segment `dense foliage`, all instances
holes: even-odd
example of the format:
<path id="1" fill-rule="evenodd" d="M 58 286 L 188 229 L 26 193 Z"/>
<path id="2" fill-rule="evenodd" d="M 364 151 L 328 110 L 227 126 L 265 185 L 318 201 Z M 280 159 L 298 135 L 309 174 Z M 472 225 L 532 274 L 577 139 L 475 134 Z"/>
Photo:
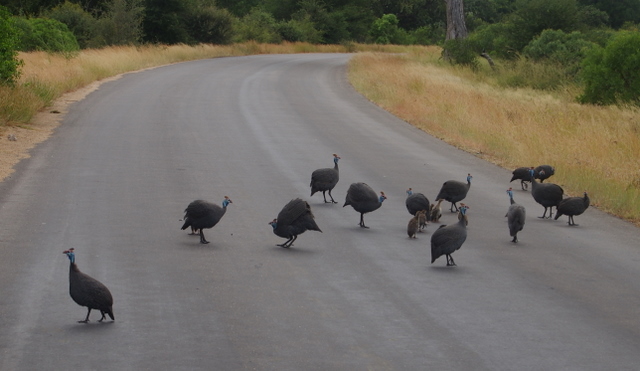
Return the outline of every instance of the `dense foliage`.
<path id="1" fill-rule="evenodd" d="M 8 11 L 0 5 L 0 84 L 5 85 L 10 85 L 14 84 L 19 75 L 19 67 L 21 66 L 21 62 L 17 57 L 17 52 L 19 40 L 19 31 L 14 27 L 12 18 Z"/>
<path id="2" fill-rule="evenodd" d="M 0 0 L 23 26 L 38 18 L 50 18 L 65 24 L 74 36 L 80 48 L 92 48 L 113 45 L 153 43 L 170 44 L 192 44 L 205 43 L 226 44 L 251 40 L 264 43 L 303 42 L 318 44 L 334 44 L 351 42 L 393 44 L 439 44 L 447 49 L 446 60 L 475 68 L 482 65 L 478 58 L 481 52 L 506 66 L 513 65 L 523 58 L 541 64 L 558 67 L 562 72 L 558 82 L 568 80 L 579 82 L 594 72 L 580 73 L 587 54 L 593 60 L 591 49 L 606 48 L 613 35 L 621 30 L 636 32 L 640 19 L 640 0 L 464 0 L 464 17 L 469 36 L 466 40 L 445 43 L 446 19 L 446 1 L 440 0 L 142 0 Z M 538 88 L 554 88 L 559 84 L 532 84 Z M 52 41 L 43 41 L 44 45 L 57 44 Z M 46 34 L 41 37 L 60 35 Z"/>

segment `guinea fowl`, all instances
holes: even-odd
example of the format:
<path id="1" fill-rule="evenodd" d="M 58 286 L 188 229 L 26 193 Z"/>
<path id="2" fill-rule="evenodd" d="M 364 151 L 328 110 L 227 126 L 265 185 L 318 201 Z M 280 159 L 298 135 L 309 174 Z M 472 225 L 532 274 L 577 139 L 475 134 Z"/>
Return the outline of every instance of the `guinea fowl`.
<path id="1" fill-rule="evenodd" d="M 81 272 L 75 263 L 75 257 L 74 248 L 71 248 L 63 252 L 70 259 L 69 280 L 70 296 L 77 304 L 88 308 L 87 317 L 83 320 L 77 322 L 82 323 L 87 323 L 92 309 L 100 310 L 102 316 L 99 322 L 103 322 L 106 313 L 113 320 L 115 320 L 112 308 L 113 304 L 113 298 L 108 288 L 103 284 L 97 280 Z"/>
<path id="2" fill-rule="evenodd" d="M 462 182 L 453 180 L 446 181 L 442 186 L 435 200 L 443 199 L 450 202 L 451 206 L 450 211 L 454 212 L 458 211 L 457 203 L 465 198 L 470 188 L 472 176 L 468 173 L 467 179 L 467 183 Z"/>
<path id="3" fill-rule="evenodd" d="M 440 219 L 442 215 L 442 211 L 441 204 L 443 200 L 444 199 L 438 199 L 435 205 L 431 205 L 430 212 L 429 220 L 433 222 L 438 222 Z"/>
<path id="4" fill-rule="evenodd" d="M 558 204 L 557 209 L 555 220 L 557 220 L 560 216 L 564 215 L 568 215 L 568 224 L 571 226 L 578 226 L 578 224 L 575 224 L 573 217 L 582 214 L 588 208 L 590 204 L 590 200 L 588 196 L 587 192 L 584 192 L 584 197 L 569 197 L 564 199 Z"/>
<path id="5" fill-rule="evenodd" d="M 534 174 L 535 178 L 540 180 L 540 183 L 542 183 L 547 179 L 550 177 L 555 174 L 555 170 L 552 166 L 548 165 L 540 165 L 534 169 Z"/>
<path id="6" fill-rule="evenodd" d="M 308 203 L 300 198 L 296 198 L 287 203 L 279 213 L 276 218 L 269 223 L 273 229 L 273 233 L 280 237 L 286 238 L 285 243 L 277 245 L 286 248 L 291 247 L 298 236 L 308 230 L 312 230 L 322 232 L 314 220 L 314 216 Z"/>
<path id="7" fill-rule="evenodd" d="M 519 167 L 512 172 L 512 177 L 510 181 L 511 182 L 512 182 L 519 179 L 521 182 L 521 186 L 522 190 L 527 190 L 528 186 L 529 185 L 525 182 L 530 182 L 531 180 L 530 169 L 529 167 Z"/>
<path id="8" fill-rule="evenodd" d="M 380 208 L 383 202 L 387 198 L 382 190 L 379 197 L 372 188 L 365 183 L 352 183 L 349 187 L 343 207 L 350 205 L 358 212 L 361 214 L 359 226 L 363 228 L 368 228 L 364 222 L 364 214 L 371 212 Z"/>
<path id="9" fill-rule="evenodd" d="M 512 242 L 516 243 L 518 242 L 517 233 L 523 229 L 525 223 L 526 211 L 524 206 L 517 204 L 514 200 L 512 187 L 507 192 L 509 196 L 510 200 L 510 205 L 506 215 L 507 217 L 510 234 L 511 237 L 513 237 Z"/>
<path id="10" fill-rule="evenodd" d="M 411 215 L 415 215 L 419 211 L 426 210 L 424 211 L 429 212 L 430 208 L 430 202 L 424 194 L 420 193 L 414 193 L 410 187 L 407 191 L 407 197 L 405 202 L 407 210 Z"/>
<path id="11" fill-rule="evenodd" d="M 552 183 L 538 183 L 533 176 L 531 181 L 532 185 L 531 193 L 535 201 L 545 208 L 543 215 L 538 218 L 546 218 L 547 209 L 549 209 L 549 218 L 553 217 L 553 206 L 557 207 L 561 200 L 562 200 L 564 191 L 560 186 Z"/>
<path id="12" fill-rule="evenodd" d="M 423 232 L 424 229 L 426 229 L 428 222 L 428 213 L 426 210 L 422 210 L 416 213 L 418 217 L 419 228 L 418 232 Z"/>
<path id="13" fill-rule="evenodd" d="M 466 227 L 467 217 L 466 212 L 469 207 L 465 205 L 461 205 L 458 211 L 462 216 L 457 223 L 450 225 L 444 225 L 434 232 L 431 238 L 431 251 L 432 263 L 441 256 L 445 255 L 447 259 L 447 266 L 456 266 L 451 254 L 460 248 L 467 238 L 467 231 Z"/>
<path id="14" fill-rule="evenodd" d="M 196 200 L 190 203 L 185 210 L 184 225 L 180 228 L 184 230 L 190 226 L 192 230 L 192 235 L 195 231 L 199 231 L 200 241 L 203 245 L 209 243 L 204 236 L 203 229 L 208 229 L 213 227 L 219 222 L 226 212 L 228 204 L 233 203 L 231 199 L 227 196 L 225 196 L 221 207 L 217 205 L 201 200 Z"/>
<path id="15" fill-rule="evenodd" d="M 338 162 L 340 158 L 337 154 L 333 154 L 334 168 L 324 168 L 313 171 L 310 184 L 312 197 L 316 192 L 322 192 L 325 204 L 330 202 L 326 200 L 326 192 L 328 191 L 332 203 L 338 203 L 333 198 L 331 194 L 332 189 L 335 187 L 339 180 L 339 173 Z"/>
<path id="16" fill-rule="evenodd" d="M 407 233 L 410 239 L 411 238 L 416 238 L 416 235 L 420 227 L 419 223 L 419 216 L 425 211 L 419 211 L 410 220 L 407 227 Z"/>

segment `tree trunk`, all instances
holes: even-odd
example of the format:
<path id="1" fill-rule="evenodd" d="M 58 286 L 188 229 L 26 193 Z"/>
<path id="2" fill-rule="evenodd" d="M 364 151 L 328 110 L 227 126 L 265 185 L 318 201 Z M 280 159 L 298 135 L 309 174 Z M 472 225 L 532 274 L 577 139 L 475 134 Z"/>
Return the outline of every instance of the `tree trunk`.
<path id="1" fill-rule="evenodd" d="M 445 41 L 455 39 L 464 39 L 468 36 L 468 32 L 466 26 L 464 15 L 463 4 L 463 0 L 445 0 L 446 4 L 447 24 L 446 36 Z"/>

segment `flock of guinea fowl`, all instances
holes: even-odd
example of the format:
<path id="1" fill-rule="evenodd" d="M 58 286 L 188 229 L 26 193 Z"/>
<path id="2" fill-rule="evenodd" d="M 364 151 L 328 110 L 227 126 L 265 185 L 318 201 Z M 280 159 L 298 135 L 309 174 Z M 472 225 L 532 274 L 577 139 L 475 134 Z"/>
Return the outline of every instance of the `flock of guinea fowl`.
<path id="1" fill-rule="evenodd" d="M 468 173 L 466 182 L 451 180 L 444 182 L 433 204 L 421 193 L 414 193 L 410 187 L 407 191 L 406 206 L 408 211 L 412 216 L 407 225 L 407 233 L 410 238 L 415 238 L 417 233 L 423 231 L 429 222 L 438 222 L 442 214 L 441 202 L 446 201 L 451 203 L 450 212 L 458 212 L 458 222 L 448 225 L 441 225 L 431 236 L 431 264 L 443 254 L 447 261 L 447 266 L 456 266 L 451 254 L 460 248 L 467 238 L 466 227 L 468 223 L 467 212 L 469 206 L 461 202 L 459 208 L 457 203 L 464 200 L 471 186 L 472 175 Z M 583 213 L 589 206 L 590 199 L 585 191 L 583 197 L 564 197 L 564 191 L 559 185 L 543 181 L 554 174 L 554 168 L 548 165 L 542 165 L 538 167 L 523 167 L 515 169 L 511 181 L 520 180 L 522 189 L 527 190 L 531 184 L 531 193 L 535 201 L 544 207 L 544 214 L 539 218 L 552 218 L 554 206 L 556 210 L 556 220 L 563 215 L 569 216 L 569 226 L 576 226 L 573 217 Z M 112 295 L 104 284 L 80 271 L 75 263 L 74 248 L 64 251 L 70 261 L 69 277 L 71 298 L 79 305 L 88 308 L 86 318 L 80 322 L 87 323 L 92 310 L 99 310 L 102 316 L 99 322 L 103 321 L 107 315 L 114 320 Z M 322 231 L 315 222 L 310 205 L 299 197 L 287 203 L 270 223 L 276 235 L 287 240 L 278 246 L 290 248 L 299 235 L 308 230 Z M 200 236 L 200 243 L 207 244 L 203 230 L 214 227 L 221 219 L 232 200 L 225 196 L 221 206 L 202 200 L 196 200 L 189 204 L 185 210 L 184 223 L 181 229 L 191 228 L 191 234 Z M 370 228 L 364 224 L 364 214 L 377 210 L 386 198 L 384 192 L 377 193 L 365 183 L 352 183 L 348 189 L 344 206 L 352 206 L 354 210 L 360 213 L 360 228 Z M 325 203 L 337 203 L 330 193 L 339 181 L 338 154 L 333 154 L 334 167 L 318 169 L 313 172 L 311 178 L 311 196 L 318 192 L 322 192 Z M 506 216 L 512 242 L 518 243 L 517 233 L 524 228 L 526 213 L 525 208 L 514 201 L 512 187 L 506 191 L 510 199 L 510 204 Z"/>

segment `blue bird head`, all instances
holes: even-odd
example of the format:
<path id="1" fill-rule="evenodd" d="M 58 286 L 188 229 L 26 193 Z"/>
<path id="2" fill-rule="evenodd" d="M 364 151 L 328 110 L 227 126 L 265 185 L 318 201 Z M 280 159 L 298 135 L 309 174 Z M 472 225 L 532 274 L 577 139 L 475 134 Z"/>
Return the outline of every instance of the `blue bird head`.
<path id="1" fill-rule="evenodd" d="M 269 224 L 271 225 L 274 230 L 277 228 L 277 219 L 273 219 Z"/>
<path id="2" fill-rule="evenodd" d="M 71 263 L 75 263 L 75 257 L 74 248 L 70 248 L 70 249 L 63 252 L 65 254 L 66 254 L 69 259 Z"/>
<path id="3" fill-rule="evenodd" d="M 227 196 L 225 196 L 222 204 L 224 208 L 225 207 L 230 203 L 233 203 L 231 199 Z"/>

